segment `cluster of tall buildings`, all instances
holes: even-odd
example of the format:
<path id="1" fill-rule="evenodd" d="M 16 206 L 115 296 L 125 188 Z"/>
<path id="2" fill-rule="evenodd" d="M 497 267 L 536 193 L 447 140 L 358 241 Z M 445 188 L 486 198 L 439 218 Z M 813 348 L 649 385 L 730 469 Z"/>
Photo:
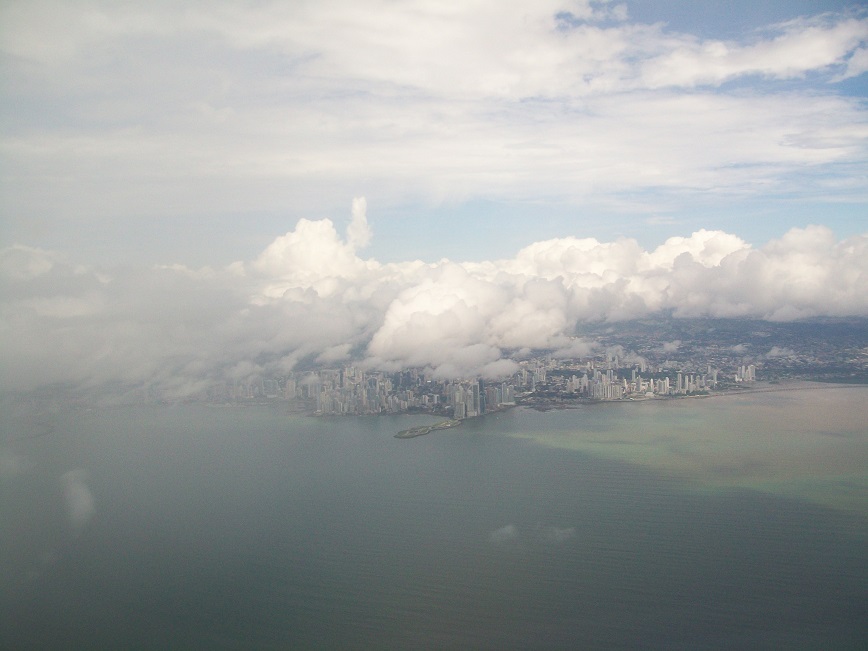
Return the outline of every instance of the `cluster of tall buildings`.
<path id="1" fill-rule="evenodd" d="M 737 382 L 750 382 L 755 381 L 756 377 L 755 375 L 756 371 L 755 366 L 752 364 L 747 366 L 741 365 L 736 372 L 733 379 Z"/>
<path id="2" fill-rule="evenodd" d="M 322 371 L 305 374 L 299 378 L 289 377 L 285 383 L 285 398 L 305 401 L 315 408 L 316 413 L 324 415 L 353 415 L 426 411 L 447 414 L 457 419 L 479 416 L 504 405 L 515 404 L 515 387 L 505 382 L 487 384 L 481 379 L 442 382 L 429 380 L 418 369 L 398 374 L 368 373 L 349 367 L 339 371 Z"/>
<path id="3" fill-rule="evenodd" d="M 211 387 L 208 398 L 214 400 L 284 399 L 295 402 L 305 409 L 323 415 L 357 415 L 422 411 L 447 415 L 455 419 L 472 418 L 517 402 L 532 404 L 536 400 L 583 398 L 598 400 L 615 400 L 638 397 L 690 395 L 716 389 L 720 372 L 709 365 L 704 372 L 679 371 L 673 374 L 659 369 L 651 371 L 642 360 L 629 369 L 619 368 L 620 359 L 610 359 L 598 366 L 593 360 L 577 366 L 575 360 L 561 362 L 547 358 L 538 358 L 520 362 L 518 372 L 504 380 L 492 382 L 477 378 L 442 381 L 428 378 L 421 369 L 410 369 L 396 373 L 372 372 L 351 366 L 342 368 L 290 373 L 280 378 L 253 378 L 243 381 Z M 742 365 L 726 377 L 738 382 L 755 381 L 756 367 Z"/>
<path id="4" fill-rule="evenodd" d="M 494 383 L 486 385 L 482 378 L 475 381 L 465 382 L 458 381 L 448 383 L 446 407 L 451 410 L 453 418 L 458 420 L 481 415 L 505 405 L 515 405 L 515 387 L 505 382 Z"/>
<path id="5" fill-rule="evenodd" d="M 685 395 L 707 391 L 715 388 L 718 383 L 718 371 L 709 367 L 707 373 L 689 373 L 677 372 L 673 381 L 667 376 L 655 378 L 642 378 L 643 369 L 637 366 L 630 370 L 630 379 L 620 375 L 615 369 L 596 369 L 590 370 L 581 376 L 573 375 L 563 383 L 563 392 L 597 400 L 616 400 L 636 396 L 643 397 Z"/>
<path id="6" fill-rule="evenodd" d="M 420 394 L 412 387 L 420 380 L 418 371 L 410 372 L 406 382 L 401 374 L 393 376 L 382 373 L 366 373 L 354 367 L 347 367 L 340 370 L 327 370 L 304 374 L 299 380 L 291 376 L 286 383 L 286 398 L 304 400 L 315 405 L 316 413 L 338 415 L 355 414 L 399 413 L 416 409 L 436 410 L 440 399 L 439 395 Z"/>

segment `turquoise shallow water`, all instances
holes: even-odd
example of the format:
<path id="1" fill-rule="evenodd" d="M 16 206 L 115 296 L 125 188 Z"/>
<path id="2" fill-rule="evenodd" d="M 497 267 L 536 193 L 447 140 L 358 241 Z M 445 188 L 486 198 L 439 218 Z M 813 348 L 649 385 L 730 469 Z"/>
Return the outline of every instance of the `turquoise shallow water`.
<path id="1" fill-rule="evenodd" d="M 866 648 L 868 574 L 865 478 L 868 435 L 857 417 L 868 391 L 839 389 L 706 400 L 594 406 L 545 414 L 519 408 L 465 423 L 459 428 L 408 440 L 393 439 L 395 432 L 433 419 L 414 417 L 307 419 L 273 408 L 184 406 L 5 414 L 0 458 L 2 490 L 2 613 L 0 645 L 5 648 L 130 649 L 468 648 L 485 649 L 617 648 Z"/>

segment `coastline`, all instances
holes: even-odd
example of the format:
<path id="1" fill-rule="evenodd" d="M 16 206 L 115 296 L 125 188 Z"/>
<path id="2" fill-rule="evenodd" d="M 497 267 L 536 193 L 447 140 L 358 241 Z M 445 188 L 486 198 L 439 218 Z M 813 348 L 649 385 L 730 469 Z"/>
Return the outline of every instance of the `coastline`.
<path id="1" fill-rule="evenodd" d="M 704 399 L 739 396 L 757 393 L 764 393 L 817 390 L 843 388 L 858 388 L 866 385 L 857 383 L 830 383 L 807 380 L 795 380 L 791 382 L 755 382 L 753 387 L 736 387 L 723 391 L 678 395 L 656 395 L 649 397 L 632 397 L 617 399 L 605 400 L 582 397 L 568 398 L 561 397 L 543 398 L 538 397 L 532 398 L 526 402 L 518 402 L 518 406 L 542 412 L 553 410 L 572 409 L 587 405 L 610 404 L 622 404 L 630 402 L 667 401 L 689 399 Z"/>

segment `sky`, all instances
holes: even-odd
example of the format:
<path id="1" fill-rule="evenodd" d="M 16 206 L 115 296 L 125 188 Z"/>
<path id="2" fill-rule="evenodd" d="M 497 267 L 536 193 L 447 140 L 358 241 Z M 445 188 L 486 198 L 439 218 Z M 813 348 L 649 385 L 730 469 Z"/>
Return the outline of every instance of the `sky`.
<path id="1" fill-rule="evenodd" d="M 782 320 L 824 315 L 868 317 L 868 9 L 853 2 L 510 1 L 124 2 L 9 1 L 0 4 L 0 336 L 9 354 L 2 385 L 33 387 L 52 382 L 175 382 L 180 393 L 201 377 L 285 371 L 307 356 L 332 364 L 356 359 L 372 366 L 426 365 L 441 374 L 506 371 L 506 349 L 567 346 L 577 321 L 626 319 L 667 310 L 683 316 L 745 316 Z"/>

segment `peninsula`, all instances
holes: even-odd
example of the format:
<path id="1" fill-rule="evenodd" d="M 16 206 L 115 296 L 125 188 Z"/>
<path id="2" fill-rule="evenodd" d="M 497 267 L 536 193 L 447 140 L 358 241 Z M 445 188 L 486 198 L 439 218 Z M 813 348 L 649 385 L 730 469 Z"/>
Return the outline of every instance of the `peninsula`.
<path id="1" fill-rule="evenodd" d="M 420 426 L 415 427 L 398 432 L 394 438 L 407 439 L 425 435 L 433 431 L 453 428 L 458 426 L 461 424 L 461 420 L 450 419 L 432 425 Z"/>

